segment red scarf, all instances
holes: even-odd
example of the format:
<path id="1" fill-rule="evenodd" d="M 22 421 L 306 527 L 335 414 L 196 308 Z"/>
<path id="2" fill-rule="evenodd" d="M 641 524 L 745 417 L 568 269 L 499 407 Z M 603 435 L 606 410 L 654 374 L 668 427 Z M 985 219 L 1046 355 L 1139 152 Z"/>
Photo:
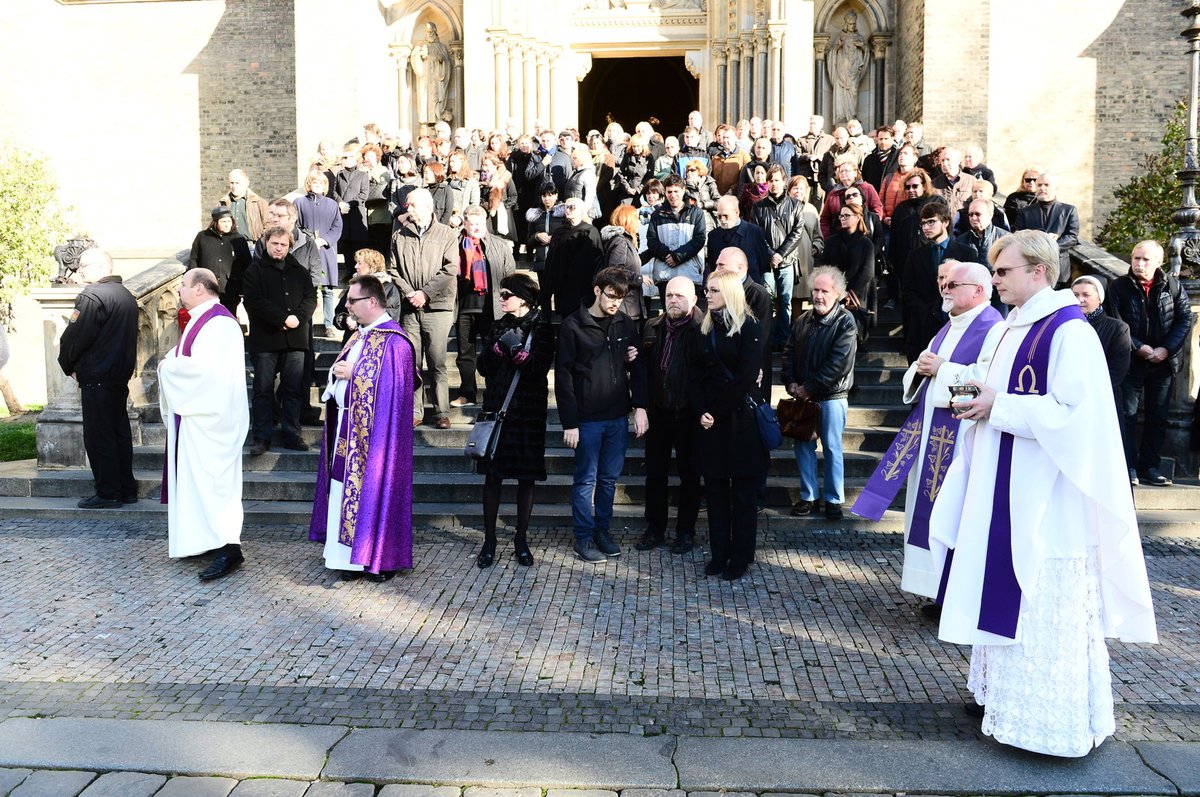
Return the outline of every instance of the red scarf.
<path id="1" fill-rule="evenodd" d="M 483 254 L 480 242 L 467 236 L 463 237 L 460 277 L 471 282 L 473 290 L 481 295 L 486 295 L 488 288 L 487 264 Z"/>

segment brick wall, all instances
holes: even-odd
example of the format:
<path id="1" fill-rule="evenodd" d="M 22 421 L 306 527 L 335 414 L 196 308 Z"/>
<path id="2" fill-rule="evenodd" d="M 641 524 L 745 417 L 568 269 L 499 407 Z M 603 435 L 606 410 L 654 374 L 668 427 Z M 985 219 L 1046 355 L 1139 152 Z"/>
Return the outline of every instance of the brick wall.
<path id="1" fill-rule="evenodd" d="M 925 12 L 926 0 L 896 0 L 896 22 L 897 26 L 896 43 L 897 62 L 896 75 L 896 116 L 906 120 L 924 120 L 924 76 L 922 67 L 925 57 Z"/>
<path id="2" fill-rule="evenodd" d="M 927 137 L 932 144 L 954 145 L 960 148 L 973 144 L 987 148 L 989 101 L 985 80 L 990 61 L 990 0 L 924 0 L 923 117 Z"/>

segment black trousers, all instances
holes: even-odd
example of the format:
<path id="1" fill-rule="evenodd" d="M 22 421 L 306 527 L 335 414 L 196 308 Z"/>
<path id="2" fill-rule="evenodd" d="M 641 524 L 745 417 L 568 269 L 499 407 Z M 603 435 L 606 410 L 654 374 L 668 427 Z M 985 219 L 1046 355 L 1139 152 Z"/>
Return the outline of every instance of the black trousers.
<path id="1" fill-rule="evenodd" d="M 690 538 L 694 536 L 696 519 L 700 508 L 701 486 L 695 449 L 697 420 L 693 413 L 687 411 L 651 410 L 649 414 L 649 428 L 645 438 L 646 492 L 645 518 L 647 523 L 647 533 L 662 538 L 665 534 L 668 521 L 668 473 L 673 449 L 680 478 L 676 532 L 678 538 Z"/>
<path id="2" fill-rule="evenodd" d="M 81 399 L 85 450 L 92 470 L 97 496 L 108 499 L 136 498 L 138 492 L 132 466 L 132 437 L 127 410 L 128 394 L 128 383 L 116 384 L 81 384 Z"/>
<path id="3" fill-rule="evenodd" d="M 487 340 L 491 324 L 491 315 L 483 311 L 475 312 L 459 311 L 455 325 L 457 349 L 456 365 L 460 376 L 460 394 L 474 400 L 477 396 L 477 340 Z"/>
<path id="4" fill-rule="evenodd" d="M 285 437 L 292 441 L 301 437 L 300 416 L 304 388 L 303 378 L 305 351 L 253 352 L 250 356 L 254 372 L 252 395 L 252 428 L 254 437 L 270 443 L 274 426 L 275 392 L 275 377 L 279 374 L 280 427 Z"/>
<path id="5" fill-rule="evenodd" d="M 704 478 L 705 490 L 708 509 L 710 544 L 713 562 L 727 563 L 735 567 L 743 567 L 753 562 L 756 543 L 757 517 L 757 505 L 756 500 L 760 477 L 725 479 Z"/>

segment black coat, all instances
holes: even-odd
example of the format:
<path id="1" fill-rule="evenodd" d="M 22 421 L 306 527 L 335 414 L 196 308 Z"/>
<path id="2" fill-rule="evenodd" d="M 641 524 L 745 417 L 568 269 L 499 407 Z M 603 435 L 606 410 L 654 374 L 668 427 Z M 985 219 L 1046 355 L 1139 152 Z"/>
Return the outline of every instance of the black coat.
<path id="1" fill-rule="evenodd" d="M 710 479 L 760 478 L 765 474 L 769 463 L 769 453 L 761 441 L 754 412 L 747 404 L 746 397 L 756 393 L 756 382 L 761 365 L 762 335 L 761 326 L 755 319 L 747 318 L 738 333 L 731 337 L 718 312 L 713 328 L 716 344 L 714 348 L 713 336 L 701 335 L 699 365 L 693 379 L 694 413 L 697 419 L 697 453 L 701 474 Z M 713 415 L 714 425 L 706 430 L 699 426 L 699 417 L 706 413 Z"/>
<path id="2" fill-rule="evenodd" d="M 1017 220 L 1023 210 L 1031 204 L 1035 202 L 1036 198 L 1034 193 L 1025 191 L 1017 191 L 1008 195 L 1004 204 L 1004 210 L 1010 229 L 1016 229 Z"/>
<path id="3" fill-rule="evenodd" d="M 645 358 L 648 392 L 649 411 L 671 412 L 692 411 L 691 391 L 693 378 L 700 366 L 699 356 L 702 344 L 700 330 L 700 311 L 693 310 L 688 324 L 676 334 L 666 369 L 662 368 L 662 354 L 667 332 L 666 315 L 661 314 L 648 321 L 644 328 L 640 357 Z"/>
<path id="4" fill-rule="evenodd" d="M 715 270 L 717 259 L 724 248 L 732 246 L 741 249 L 747 258 L 749 275 L 752 280 L 761 284 L 765 282 L 765 275 L 771 271 L 770 259 L 772 252 L 763 230 L 755 224 L 743 219 L 738 226 L 731 229 L 716 227 L 709 231 L 706 244 L 704 279 Z"/>
<path id="5" fill-rule="evenodd" d="M 769 194 L 757 203 L 753 208 L 751 221 L 763 229 L 768 245 L 774 253 L 782 256 L 781 268 L 792 264 L 794 252 L 804 237 L 804 231 L 802 213 L 803 205 L 798 203 L 785 193 L 778 198 Z"/>
<path id="6" fill-rule="evenodd" d="M 282 263 L 265 257 L 253 263 L 245 272 L 243 301 L 249 320 L 248 353 L 310 350 L 309 330 L 317 299 L 317 291 L 306 269 L 289 254 Z M 284 324 L 288 315 L 295 315 L 300 324 L 294 329 L 286 329 Z"/>
<path id="7" fill-rule="evenodd" d="M 873 186 L 876 190 L 880 191 L 884 180 L 887 176 L 897 171 L 899 148 L 894 146 L 888 150 L 883 152 L 876 150 L 866 155 L 861 166 L 862 179 Z"/>
<path id="8" fill-rule="evenodd" d="M 88 286 L 77 297 L 73 317 L 60 337 L 58 361 L 65 375 L 75 375 L 79 384 L 127 385 L 135 368 L 138 330 L 138 303 L 119 276 L 108 276 Z"/>
<path id="9" fill-rule="evenodd" d="M 639 346 L 641 342 L 635 322 L 619 310 L 606 330 L 597 323 L 586 306 L 581 306 L 578 311 L 566 317 L 560 327 L 555 356 L 555 391 L 562 427 L 566 429 L 577 428 L 581 422 L 612 420 L 627 415 L 632 407 L 645 407 L 647 402 L 644 364 L 639 356 L 631 363 L 626 360 L 629 346 Z"/>
<path id="10" fill-rule="evenodd" d="M 603 248 L 599 230 L 591 223 L 584 221 L 577 225 L 565 224 L 553 232 L 547 255 L 545 269 L 545 283 L 541 293 L 543 306 L 548 308 L 552 296 L 560 317 L 566 318 L 579 307 L 581 302 L 591 303 L 593 278 L 603 261 Z"/>
<path id="11" fill-rule="evenodd" d="M 916 359 L 946 322 L 948 315 L 941 310 L 942 299 L 937 280 L 937 271 L 939 263 L 951 259 L 967 262 L 971 260 L 971 251 L 951 238 L 948 242 L 944 260 L 935 263 L 933 245 L 929 242 L 912 252 L 901 275 L 902 290 L 905 351 L 910 363 Z"/>
<path id="12" fill-rule="evenodd" d="M 896 273 L 904 275 L 908 258 L 914 250 L 925 242 L 920 225 L 920 211 L 928 203 L 939 198 L 935 195 L 902 201 L 894 208 L 892 222 L 892 238 L 888 255 Z"/>
<path id="13" fill-rule="evenodd" d="M 860 233 L 847 234 L 844 230 L 840 230 L 827 240 L 823 256 L 824 264 L 835 266 L 845 274 L 848 290 L 853 291 L 860 301 L 866 304 L 874 278 L 875 248 L 871 239 Z"/>
<path id="14" fill-rule="evenodd" d="M 211 228 L 207 228 L 196 235 L 191 248 L 188 268 L 205 268 L 211 270 L 217 278 L 221 294 L 227 294 L 227 288 L 232 282 L 233 293 L 240 292 L 243 273 L 250 262 L 250 249 L 247 241 L 241 234 L 233 232 L 222 234 Z"/>
<path id="15" fill-rule="evenodd" d="M 498 413 L 516 374 L 521 374 L 501 430 L 493 461 L 476 461 L 476 472 L 505 478 L 543 480 L 547 477 L 545 465 L 545 441 L 548 397 L 547 374 L 554 361 L 554 340 L 551 326 L 536 309 L 520 319 L 507 313 L 493 324 L 479 359 L 479 371 L 487 380 L 488 388 L 484 395 L 483 412 Z M 507 331 L 515 329 L 521 333 L 522 346 L 532 333 L 533 338 L 528 359 L 518 367 L 507 354 L 497 354 L 493 347 Z"/>
<path id="16" fill-rule="evenodd" d="M 823 317 L 811 310 L 802 314 L 797 318 L 784 349 L 782 359 L 782 380 L 784 385 L 801 384 L 813 400 L 820 401 L 845 398 L 853 386 L 853 374 L 857 351 L 857 326 L 852 314 L 840 304 Z"/>
<path id="17" fill-rule="evenodd" d="M 1102 308 L 1098 308 L 1096 315 L 1089 317 L 1089 321 L 1099 337 L 1106 359 L 1115 397 L 1119 395 L 1120 388 L 1129 370 L 1132 354 L 1130 331 L 1129 327 L 1124 321 L 1107 315 Z"/>
<path id="18" fill-rule="evenodd" d="M 370 179 L 367 173 L 356 169 L 352 170 L 342 169 L 336 173 L 330 183 L 328 196 L 336 202 L 346 202 L 350 207 L 349 212 L 343 215 L 343 225 L 341 241 L 367 241 L 366 206 L 370 188 Z"/>
<path id="19" fill-rule="evenodd" d="M 1059 245 L 1059 254 L 1060 266 L 1058 280 L 1060 285 L 1070 281 L 1071 272 L 1069 250 L 1079 242 L 1078 236 L 1080 228 L 1079 218 L 1075 206 L 1056 201 L 1050 203 L 1046 222 L 1042 218 L 1042 210 L 1040 202 L 1036 201 L 1024 208 L 1018 215 L 1013 227 L 1014 231 L 1027 229 L 1044 231 L 1056 238 Z"/>
<path id="20" fill-rule="evenodd" d="M 1154 276 L 1148 296 L 1131 274 L 1122 275 L 1111 283 L 1110 302 L 1116 316 L 1125 321 L 1129 328 L 1132 349 L 1138 349 L 1144 345 L 1167 348 L 1169 354 L 1168 362 L 1173 372 L 1178 372 L 1182 366 L 1183 352 L 1192 324 L 1192 315 L 1187 294 L 1177 280 L 1159 269 Z M 1132 362 L 1131 369 L 1143 368 L 1149 363 L 1138 356 Z"/>
<path id="21" fill-rule="evenodd" d="M 652 176 L 652 168 L 647 156 L 626 152 L 613 178 L 613 188 L 616 198 L 620 200 L 622 204 L 632 204 L 641 193 L 645 182 L 648 176 Z"/>

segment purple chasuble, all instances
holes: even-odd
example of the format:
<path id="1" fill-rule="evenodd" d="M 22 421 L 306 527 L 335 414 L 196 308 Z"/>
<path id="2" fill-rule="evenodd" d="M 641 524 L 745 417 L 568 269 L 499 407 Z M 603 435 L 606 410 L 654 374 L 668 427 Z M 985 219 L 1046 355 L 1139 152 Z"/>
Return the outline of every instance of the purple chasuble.
<path id="1" fill-rule="evenodd" d="M 175 350 L 176 356 L 190 357 L 195 338 L 207 322 L 216 317 L 222 316 L 233 318 L 236 322 L 236 317 L 224 306 L 218 302 L 207 312 L 192 325 L 177 343 Z M 164 451 L 164 458 L 160 494 L 160 504 L 168 504 L 168 456 L 177 463 L 178 451 L 178 438 L 181 425 L 181 417 L 177 414 L 173 414 L 175 450 Z"/>
<path id="2" fill-rule="evenodd" d="M 924 452 L 918 452 L 923 426 L 929 383 L 927 378 L 920 387 L 918 401 L 850 511 L 872 521 L 879 521 L 905 483 L 919 453 L 923 453 L 920 486 L 915 501 L 908 542 L 928 550 L 929 519 L 933 503 L 952 458 L 960 422 L 947 408 L 935 408 L 931 418 L 931 429 Z M 976 362 L 990 328 L 1003 319 L 997 311 L 989 305 L 970 324 L 947 359 L 957 364 L 969 364 Z M 930 343 L 930 351 L 937 351 L 945 339 L 951 327 L 947 322 Z"/>
<path id="3" fill-rule="evenodd" d="M 335 361 L 343 361 L 356 341 L 362 340 L 362 349 L 348 381 L 344 421 L 339 425 L 336 401 L 328 401 L 309 538 L 320 543 L 326 540 L 330 478 L 336 478 L 344 485 L 337 540 L 351 548 L 350 561 L 373 573 L 412 567 L 413 413 L 414 392 L 420 384 L 413 346 L 398 324 L 390 319 L 369 330 L 356 332 Z"/>
<path id="4" fill-rule="evenodd" d="M 1002 433 L 996 473 L 991 524 L 989 530 L 977 629 L 1015 640 L 1022 594 L 1013 566 L 1011 515 L 1011 482 L 1014 435 Z M 1087 320 L 1078 306 L 1072 305 L 1061 309 L 1032 325 L 1018 348 L 1010 375 L 1008 393 L 1022 395 L 1038 395 L 1048 388 L 1048 370 L 1052 340 L 1058 328 L 1071 320 Z"/>

